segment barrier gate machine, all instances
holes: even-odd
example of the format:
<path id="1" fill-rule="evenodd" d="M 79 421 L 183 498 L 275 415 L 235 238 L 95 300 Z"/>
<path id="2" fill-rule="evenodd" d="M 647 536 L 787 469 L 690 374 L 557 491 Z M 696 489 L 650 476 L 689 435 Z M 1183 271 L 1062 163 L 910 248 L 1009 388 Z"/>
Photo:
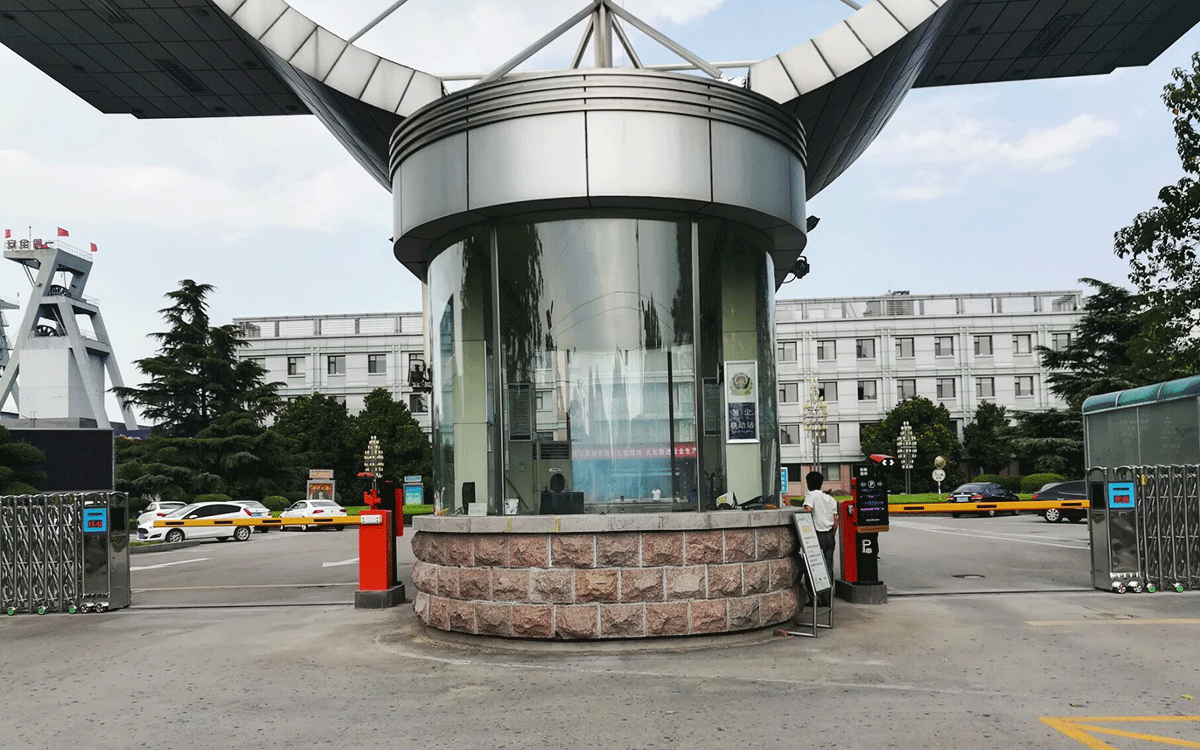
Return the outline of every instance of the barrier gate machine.
<path id="1" fill-rule="evenodd" d="M 98 492 L 94 493 L 0 496 L 0 607 L 6 614 L 27 613 L 105 611 L 129 606 L 131 602 L 128 519 L 128 498 L 124 493 Z"/>
<path id="2" fill-rule="evenodd" d="M 1169 590 L 1200 589 L 1200 465 L 1162 465 L 1157 466 L 1124 466 L 1113 468 L 1093 468 L 1088 472 L 1089 522 L 1092 544 L 1093 586 L 1118 593 Z"/>

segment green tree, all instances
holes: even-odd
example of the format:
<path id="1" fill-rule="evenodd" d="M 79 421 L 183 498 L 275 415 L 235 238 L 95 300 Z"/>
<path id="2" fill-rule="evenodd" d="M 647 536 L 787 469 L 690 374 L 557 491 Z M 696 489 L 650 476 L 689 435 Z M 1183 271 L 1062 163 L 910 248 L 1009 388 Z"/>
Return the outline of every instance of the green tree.
<path id="1" fill-rule="evenodd" d="M 260 500 L 265 496 L 301 486 L 303 479 L 301 469 L 296 460 L 294 443 L 289 439 L 260 425 L 251 413 L 230 411 L 215 420 L 192 440 L 205 468 L 221 480 L 219 489 L 210 491 L 224 492 L 235 499 L 251 499 Z"/>
<path id="2" fill-rule="evenodd" d="M 896 456 L 898 439 L 903 422 L 909 422 L 917 442 L 917 453 L 912 474 L 912 488 L 914 492 L 933 492 L 938 485 L 931 478 L 934 460 L 938 455 L 947 458 L 946 476 L 942 489 L 955 486 L 962 481 L 961 468 L 962 448 L 951 429 L 950 414 L 945 407 L 922 397 L 916 397 L 902 402 L 892 409 L 880 423 L 863 427 L 860 437 L 860 446 L 864 455 L 880 453 Z M 903 488 L 903 471 L 898 468 L 893 471 L 890 484 L 894 488 Z"/>
<path id="3" fill-rule="evenodd" d="M 383 453 L 385 474 L 401 478 L 406 475 L 421 475 L 427 488 L 432 486 L 432 451 L 430 442 L 404 403 L 395 401 L 385 388 L 377 388 L 366 396 L 364 409 L 354 419 L 353 444 L 356 448 L 358 467 L 362 467 L 362 455 L 372 434 L 378 438 Z"/>
<path id="4" fill-rule="evenodd" d="M 188 502 L 197 494 L 218 491 L 222 484 L 220 477 L 203 469 L 201 457 L 190 438 L 167 438 L 156 434 L 142 440 L 118 438 L 115 447 L 116 475 L 116 489 L 128 493 L 133 497 L 150 498 Z"/>
<path id="5" fill-rule="evenodd" d="M 1009 466 L 1013 457 L 1013 450 L 1009 437 L 1009 422 L 1006 408 L 984 400 L 977 408 L 973 421 L 964 427 L 964 451 L 967 461 L 982 473 L 997 474 Z"/>
<path id="6" fill-rule="evenodd" d="M 160 311 L 168 325 L 168 330 L 149 334 L 160 343 L 159 355 L 139 360 L 136 364 L 148 381 L 142 386 L 112 388 L 118 398 L 140 407 L 143 414 L 155 423 L 154 433 L 168 437 L 194 436 L 220 416 L 231 411 L 248 413 L 260 423 L 279 408 L 278 383 L 264 383 L 265 370 L 251 359 L 239 360 L 236 354 L 245 341 L 237 325 L 211 326 L 206 297 L 215 287 L 186 279 L 180 282 L 180 288 L 165 295 L 173 303 Z"/>
<path id="7" fill-rule="evenodd" d="M 1191 69 L 1177 68 L 1172 73 L 1173 81 L 1165 86 L 1162 99 L 1173 115 L 1177 151 L 1184 174 L 1176 183 L 1163 187 L 1158 194 L 1160 204 L 1138 215 L 1130 225 L 1115 234 L 1115 253 L 1130 263 L 1130 278 L 1139 292 L 1145 296 L 1148 310 L 1146 336 L 1161 353 L 1170 355 L 1176 369 L 1193 373 L 1200 370 L 1200 338 L 1195 335 L 1200 325 L 1200 265 L 1197 261 L 1197 245 L 1200 240 L 1200 134 L 1196 127 L 1200 119 L 1200 52 L 1191 59 Z"/>
<path id="8" fill-rule="evenodd" d="M 1084 400 L 1090 396 L 1168 380 L 1183 374 L 1177 371 L 1169 353 L 1161 351 L 1157 341 L 1147 330 L 1148 309 L 1143 298 L 1124 288 L 1089 278 L 1080 281 L 1096 289 L 1085 301 L 1082 316 L 1074 329 L 1071 344 L 1059 351 L 1038 347 L 1043 366 L 1050 372 L 1046 379 L 1051 391 L 1064 400 L 1073 411 L 1080 409 Z"/>
<path id="9" fill-rule="evenodd" d="M 310 396 L 302 396 L 285 405 L 272 426 L 273 431 L 294 441 L 301 465 L 305 468 L 333 469 L 337 480 L 342 481 L 347 488 L 361 467 L 363 447 L 356 446 L 354 442 L 357 438 L 353 421 L 344 405 L 334 398 L 320 393 L 315 393 Z"/>
<path id="10" fill-rule="evenodd" d="M 1010 433 L 1010 439 L 1019 464 L 1021 474 L 1044 473 L 1057 473 L 1072 479 L 1082 478 L 1084 471 L 1084 453 L 1082 415 L 1078 410 L 1056 410 L 1041 412 L 1016 412 L 1015 421 Z"/>
<path id="11" fill-rule="evenodd" d="M 45 478 L 47 474 L 32 467 L 44 462 L 44 453 L 28 443 L 15 441 L 7 429 L 0 425 L 0 494 L 8 495 L 15 494 L 35 494 L 40 491 L 33 487 L 32 483 Z"/>

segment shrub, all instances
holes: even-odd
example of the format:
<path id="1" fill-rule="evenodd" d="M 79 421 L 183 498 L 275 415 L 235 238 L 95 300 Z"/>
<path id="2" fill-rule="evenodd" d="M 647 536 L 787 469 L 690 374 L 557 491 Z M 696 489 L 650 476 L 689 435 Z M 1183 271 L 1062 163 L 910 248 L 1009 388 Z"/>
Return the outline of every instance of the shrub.
<path id="1" fill-rule="evenodd" d="M 287 509 L 292 503 L 284 496 L 275 495 L 266 497 L 262 501 L 263 505 L 273 512 L 281 512 Z"/>
<path id="2" fill-rule="evenodd" d="M 1061 475 L 1052 473 L 1040 473 L 1026 476 L 1022 480 L 1020 490 L 1023 493 L 1032 493 L 1037 491 L 1044 485 L 1050 483 L 1066 481 L 1065 477 Z"/>
<path id="3" fill-rule="evenodd" d="M 212 502 L 231 502 L 232 499 L 229 495 L 217 493 L 209 493 L 195 496 L 192 501 L 193 503 Z"/>
<path id="4" fill-rule="evenodd" d="M 281 493 L 282 498 L 283 497 L 290 503 L 301 501 L 306 499 L 306 492 L 302 491 L 290 491 Z"/>

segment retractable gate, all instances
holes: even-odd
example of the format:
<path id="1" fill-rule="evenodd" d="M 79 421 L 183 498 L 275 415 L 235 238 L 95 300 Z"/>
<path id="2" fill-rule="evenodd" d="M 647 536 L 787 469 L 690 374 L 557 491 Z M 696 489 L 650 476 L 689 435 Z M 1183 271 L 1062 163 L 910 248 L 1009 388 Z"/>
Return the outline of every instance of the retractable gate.
<path id="1" fill-rule="evenodd" d="M 1098 588 L 1123 592 L 1127 590 L 1141 591 L 1200 589 L 1200 465 L 1158 465 L 1092 469 L 1089 473 L 1089 513 L 1093 552 L 1093 583 Z"/>
<path id="2" fill-rule="evenodd" d="M 0 496 L 0 609 L 6 613 L 103 610 L 128 606 L 130 602 L 128 512 L 127 497 L 122 493 L 105 492 L 100 493 Z"/>

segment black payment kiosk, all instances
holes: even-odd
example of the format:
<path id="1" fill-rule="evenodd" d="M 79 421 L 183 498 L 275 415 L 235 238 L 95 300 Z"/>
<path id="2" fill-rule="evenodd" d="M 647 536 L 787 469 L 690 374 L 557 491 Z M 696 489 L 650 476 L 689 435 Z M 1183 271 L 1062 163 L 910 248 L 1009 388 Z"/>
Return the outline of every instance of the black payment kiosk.
<path id="1" fill-rule="evenodd" d="M 882 603 L 886 601 L 886 586 L 880 581 L 878 562 L 879 553 L 878 534 L 889 529 L 888 487 L 887 472 L 896 462 L 891 456 L 873 455 L 870 461 L 853 464 L 851 487 L 852 499 L 840 505 L 842 578 L 836 582 L 838 596 L 848 601 L 863 603 Z"/>

